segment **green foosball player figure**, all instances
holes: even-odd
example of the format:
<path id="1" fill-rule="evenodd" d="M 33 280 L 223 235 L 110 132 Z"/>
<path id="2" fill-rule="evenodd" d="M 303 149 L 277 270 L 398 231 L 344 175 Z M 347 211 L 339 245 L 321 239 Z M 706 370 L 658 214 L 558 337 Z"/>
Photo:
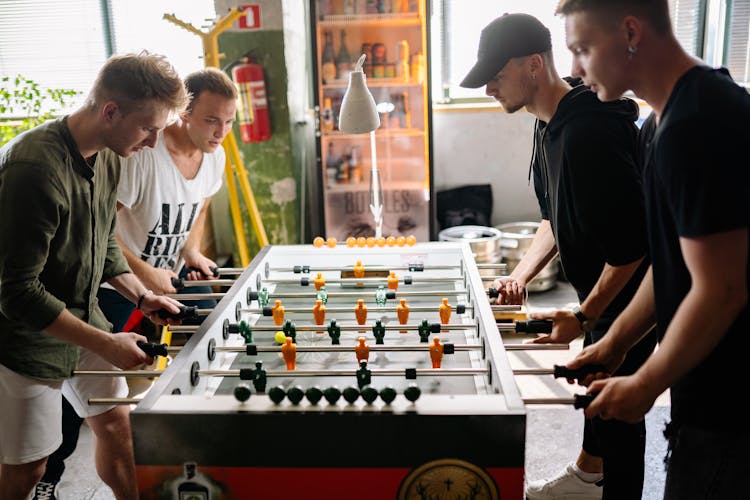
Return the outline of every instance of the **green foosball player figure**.
<path id="1" fill-rule="evenodd" d="M 328 296 L 328 292 L 325 286 L 322 286 L 320 290 L 316 292 L 316 300 L 321 300 L 324 306 L 325 305 L 327 304 Z"/>
<path id="2" fill-rule="evenodd" d="M 296 325 L 292 322 L 290 320 L 286 320 L 282 328 L 282 330 L 287 337 L 291 337 L 293 343 L 296 343 Z"/>
<path id="3" fill-rule="evenodd" d="M 250 325 L 246 321 L 242 320 L 239 324 L 239 332 L 247 344 L 253 343 L 253 336 L 252 331 Z"/>
<path id="4" fill-rule="evenodd" d="M 381 320 L 376 320 L 375 324 L 372 328 L 373 334 L 376 340 L 376 344 L 380 345 L 384 344 L 385 328 L 383 325 Z"/>
<path id="5" fill-rule="evenodd" d="M 420 338 L 420 343 L 425 343 L 429 342 L 430 328 L 430 324 L 428 320 L 424 319 L 418 326 L 418 334 Z"/>
<path id="6" fill-rule="evenodd" d="M 375 293 L 375 300 L 377 305 L 380 306 L 385 306 L 386 304 L 387 298 L 387 294 L 384 286 L 380 285 Z"/>
<path id="7" fill-rule="evenodd" d="M 255 388 L 258 393 L 264 393 L 267 383 L 267 375 L 266 371 L 262 368 L 263 362 L 258 360 L 255 365 L 256 367 L 253 374 L 253 384 Z"/>
<path id="8" fill-rule="evenodd" d="M 266 287 L 263 287 L 258 293 L 258 303 L 261 308 L 265 307 L 268 305 L 269 301 L 269 293 Z"/>
<path id="9" fill-rule="evenodd" d="M 332 345 L 340 345 L 341 328 L 337 324 L 335 319 L 332 319 L 327 330 L 330 337 L 332 341 Z"/>
<path id="10" fill-rule="evenodd" d="M 356 375 L 358 386 L 360 390 L 371 383 L 371 370 L 367 369 L 367 361 L 360 361 L 360 368 L 356 371 Z"/>

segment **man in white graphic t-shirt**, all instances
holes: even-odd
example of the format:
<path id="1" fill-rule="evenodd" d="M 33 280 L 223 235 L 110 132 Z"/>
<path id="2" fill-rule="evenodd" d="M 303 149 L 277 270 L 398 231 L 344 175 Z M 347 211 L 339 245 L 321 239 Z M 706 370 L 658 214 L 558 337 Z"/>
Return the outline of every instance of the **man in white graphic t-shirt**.
<path id="1" fill-rule="evenodd" d="M 188 75 L 183 82 L 192 100 L 179 119 L 159 133 L 158 142 L 154 148 L 145 148 L 127 158 L 121 158 L 116 235 L 123 253 L 131 269 L 149 290 L 158 295 L 177 293 L 170 279 L 180 277 L 192 280 L 210 278 L 216 264 L 199 251 L 210 199 L 221 187 L 225 163 L 225 153 L 220 143 L 231 130 L 235 118 L 237 90 L 230 78 L 219 69 L 207 68 Z M 81 422 L 64 399 L 63 404 L 63 445 L 49 457 L 46 471 L 42 481 L 46 484 L 59 482 L 64 468 L 63 460 L 74 452 Z M 114 326 L 114 331 L 121 331 L 134 309 L 134 304 L 111 288 L 102 286 L 98 293 L 99 304 L 106 317 Z M 199 308 L 209 308 L 215 305 L 214 301 L 189 302 Z M 189 293 L 211 292 L 210 287 L 189 287 Z"/>

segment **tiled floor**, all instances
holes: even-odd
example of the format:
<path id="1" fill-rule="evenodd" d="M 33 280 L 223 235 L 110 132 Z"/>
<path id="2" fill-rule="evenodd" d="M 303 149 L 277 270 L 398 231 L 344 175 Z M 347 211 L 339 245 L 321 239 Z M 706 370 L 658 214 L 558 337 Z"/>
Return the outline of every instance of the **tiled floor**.
<path id="1" fill-rule="evenodd" d="M 563 466 L 576 457 L 580 449 L 583 423 L 580 411 L 568 406 L 554 405 L 550 406 L 529 406 L 527 418 L 526 473 L 529 479 L 538 479 L 556 474 Z M 69 460 L 61 489 L 61 498 L 75 500 L 110 500 L 114 498 L 111 491 L 98 480 L 93 465 L 93 440 L 90 431 L 84 425 L 77 450 Z M 666 443 L 661 433 L 665 423 L 669 418 L 669 404 L 667 396 L 662 396 L 646 418 L 648 436 L 646 458 L 646 475 L 643 496 L 643 500 L 656 500 L 662 497 L 664 478 L 663 458 L 666 450 Z M 549 377 L 533 376 L 516 376 L 517 382 L 523 397 L 567 397 L 573 392 L 582 392 L 581 388 L 569 385 L 564 381 L 555 381 Z M 580 348 L 580 340 L 572 343 L 569 351 L 515 351 L 509 353 L 513 368 L 532 367 L 550 367 L 554 364 L 565 364 Z M 552 291 L 530 297 L 530 307 L 550 306 L 555 307 L 576 301 L 575 294 L 567 284 L 560 284 Z"/>

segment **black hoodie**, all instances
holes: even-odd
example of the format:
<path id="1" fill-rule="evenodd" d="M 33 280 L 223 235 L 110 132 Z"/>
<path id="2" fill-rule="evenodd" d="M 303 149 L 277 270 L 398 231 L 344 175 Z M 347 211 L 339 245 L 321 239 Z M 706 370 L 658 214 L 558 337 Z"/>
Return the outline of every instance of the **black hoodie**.
<path id="1" fill-rule="evenodd" d="M 638 106 L 634 101 L 625 98 L 610 102 L 601 102 L 595 94 L 577 80 L 567 80 L 573 87 L 562 99 L 549 123 L 536 121 L 532 165 L 535 188 L 543 219 L 550 220 L 565 275 L 576 290 L 580 301 L 584 301 L 599 278 L 605 262 L 615 267 L 632 262 L 647 254 L 646 223 L 640 172 L 636 158 L 638 130 L 634 122 L 638 117 Z M 636 291 L 649 263 L 645 262 L 601 316 L 611 320 L 626 306 Z"/>

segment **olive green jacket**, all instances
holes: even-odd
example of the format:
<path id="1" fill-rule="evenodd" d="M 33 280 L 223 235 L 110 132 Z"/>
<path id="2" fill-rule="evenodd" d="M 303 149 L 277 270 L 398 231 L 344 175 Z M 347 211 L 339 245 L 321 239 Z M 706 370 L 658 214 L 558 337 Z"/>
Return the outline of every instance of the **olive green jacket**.
<path id="1" fill-rule="evenodd" d="M 0 149 L 0 363 L 22 375 L 43 380 L 59 380 L 69 377 L 78 362 L 79 348 L 41 332 L 66 308 L 75 316 L 95 327 L 108 331 L 112 328 L 98 306 L 96 296 L 100 283 L 130 270 L 115 239 L 116 191 L 119 175 L 118 156 L 109 150 L 98 153 L 93 169 L 81 156 L 68 128 L 66 117 L 43 124 L 20 135 Z"/>

